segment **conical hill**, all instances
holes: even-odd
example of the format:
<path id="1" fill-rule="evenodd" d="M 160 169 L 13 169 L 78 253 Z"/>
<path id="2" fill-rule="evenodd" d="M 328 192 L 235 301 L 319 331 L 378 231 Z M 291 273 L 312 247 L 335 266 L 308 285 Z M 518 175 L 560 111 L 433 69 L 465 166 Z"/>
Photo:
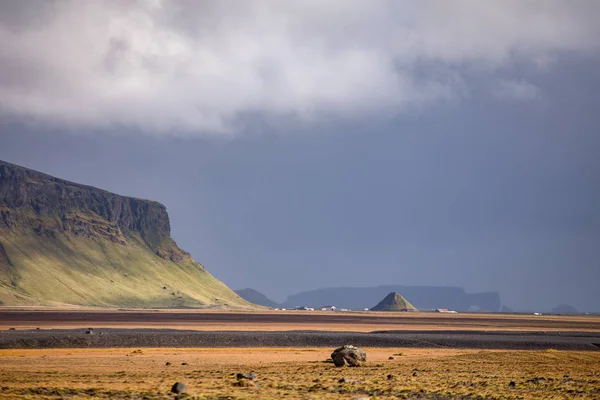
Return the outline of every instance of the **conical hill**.
<path id="1" fill-rule="evenodd" d="M 414 312 L 419 310 L 415 307 L 402 296 L 396 292 L 391 292 L 380 302 L 377 305 L 370 309 L 372 311 L 405 311 Z"/>

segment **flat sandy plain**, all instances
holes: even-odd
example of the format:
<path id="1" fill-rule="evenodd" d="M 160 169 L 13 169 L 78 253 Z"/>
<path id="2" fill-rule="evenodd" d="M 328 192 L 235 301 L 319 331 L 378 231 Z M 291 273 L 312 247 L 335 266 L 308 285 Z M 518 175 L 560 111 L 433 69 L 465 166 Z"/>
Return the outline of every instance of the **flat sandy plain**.
<path id="1" fill-rule="evenodd" d="M 443 331 L 451 330 L 470 331 L 491 331 L 600 332 L 600 316 L 586 315 L 563 316 L 543 315 L 539 316 L 520 314 L 483 314 L 467 313 L 451 314 L 429 313 L 359 312 L 328 312 L 282 311 L 240 312 L 178 310 L 76 310 L 13 310 L 0 308 L 0 329 L 13 327 L 19 329 L 56 329 L 94 327 L 125 329 L 130 328 L 143 328 L 218 331 L 230 330 L 263 331 L 306 330 L 369 332 L 386 330 Z"/>
<path id="2" fill-rule="evenodd" d="M 189 396 L 210 399 L 294 399 L 491 398 L 531 399 L 548 398 L 600 398 L 600 318 L 595 316 L 541 316 L 525 315 L 290 312 L 157 311 L 77 310 L 1 310 L 0 315 L 0 398 L 88 399 L 93 398 L 172 398 L 168 391 L 175 381 L 186 383 Z M 326 361 L 334 347 L 348 343 L 359 344 L 368 354 L 367 365 L 357 368 L 336 368 Z M 235 373 L 256 371 L 257 380 L 237 382 Z M 94 327 L 94 335 L 84 334 L 88 327 Z"/>

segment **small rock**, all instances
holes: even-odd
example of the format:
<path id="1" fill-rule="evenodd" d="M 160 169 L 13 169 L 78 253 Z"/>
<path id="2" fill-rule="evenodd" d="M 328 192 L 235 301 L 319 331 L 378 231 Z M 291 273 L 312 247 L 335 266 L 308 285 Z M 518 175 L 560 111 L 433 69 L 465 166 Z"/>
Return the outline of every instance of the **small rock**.
<path id="1" fill-rule="evenodd" d="M 12 327 L 7 330 L 11 331 L 13 331 L 17 330 L 13 327 Z"/>
<path id="2" fill-rule="evenodd" d="M 186 362 L 182 362 L 181 365 L 188 365 L 188 363 Z"/>
<path id="3" fill-rule="evenodd" d="M 187 387 L 185 384 L 178 382 L 177 382 L 172 386 L 171 391 L 173 393 L 174 393 L 178 394 L 187 392 Z"/>
<path id="4" fill-rule="evenodd" d="M 234 386 L 245 387 L 257 387 L 258 385 L 254 381 L 246 379 L 238 379 L 237 381 L 233 383 Z"/>
<path id="5" fill-rule="evenodd" d="M 420 376 L 420 373 L 418 371 L 414 371 L 412 375 L 412 376 L 416 377 Z"/>
<path id="6" fill-rule="evenodd" d="M 394 379 L 394 376 L 392 374 L 388 374 L 387 377 L 388 380 L 390 380 Z"/>
<path id="7" fill-rule="evenodd" d="M 393 360 L 396 358 L 394 356 L 390 356 L 389 358 L 388 356 L 388 360 Z"/>
<path id="8" fill-rule="evenodd" d="M 238 373 L 236 374 L 236 378 L 239 380 L 243 379 L 252 380 L 256 379 L 257 376 L 255 372 L 252 372 L 248 373 Z"/>
<path id="9" fill-rule="evenodd" d="M 38 327 L 36 327 L 36 330 L 40 330 L 40 328 Z"/>
<path id="10" fill-rule="evenodd" d="M 350 400 L 370 400 L 370 398 L 368 397 L 355 397 Z"/>
<path id="11" fill-rule="evenodd" d="M 90 330 L 86 330 L 85 334 L 93 334 L 94 333 L 93 330 L 89 329 Z"/>
<path id="12" fill-rule="evenodd" d="M 516 387 L 516 383 L 514 381 L 510 381 L 508 385 L 511 389 L 512 388 Z"/>
<path id="13" fill-rule="evenodd" d="M 348 378 L 344 377 L 342 379 L 341 377 L 338 381 L 338 383 L 347 383 L 351 381 Z"/>
<path id="14" fill-rule="evenodd" d="M 172 363 L 170 362 L 166 362 L 165 365 L 168 366 L 172 365 Z"/>

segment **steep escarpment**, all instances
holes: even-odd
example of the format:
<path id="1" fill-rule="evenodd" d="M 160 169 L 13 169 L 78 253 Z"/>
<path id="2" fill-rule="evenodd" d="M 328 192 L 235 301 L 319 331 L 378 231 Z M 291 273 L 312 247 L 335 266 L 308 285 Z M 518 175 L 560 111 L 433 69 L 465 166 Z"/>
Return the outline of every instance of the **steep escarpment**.
<path id="1" fill-rule="evenodd" d="M 95 306 L 166 307 L 221 305 L 248 305 L 245 301 L 210 274 L 186 252 L 179 248 L 171 238 L 169 217 L 163 205 L 153 201 L 121 196 L 96 188 L 66 181 L 35 171 L 0 161 L 0 300 L 6 304 L 71 304 Z"/>

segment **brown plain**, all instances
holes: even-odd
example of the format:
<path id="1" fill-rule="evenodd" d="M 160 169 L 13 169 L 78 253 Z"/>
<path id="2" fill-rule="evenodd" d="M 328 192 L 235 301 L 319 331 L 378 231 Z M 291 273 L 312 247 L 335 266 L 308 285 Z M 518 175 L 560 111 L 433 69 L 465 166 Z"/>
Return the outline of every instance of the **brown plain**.
<path id="1" fill-rule="evenodd" d="M 55 399 L 60 397 L 78 399 L 101 398 L 169 398 L 170 387 L 177 381 L 185 383 L 191 396 L 204 399 L 300 399 L 349 399 L 354 397 L 409 398 L 426 395 L 442 398 L 463 397 L 525 399 L 548 398 L 598 398 L 600 394 L 600 352 L 455 350 L 451 349 L 383 349 L 367 348 L 368 364 L 359 368 L 336 368 L 326 360 L 332 349 L 320 348 L 266 348 L 202 349 L 147 348 L 141 349 L 80 349 L 0 350 L 0 398 L 32 398 Z M 255 370 L 260 387 L 254 384 L 239 386 L 234 374 Z M 343 376 L 350 382 L 338 383 Z M 413 376 L 414 371 L 419 371 L 419 376 Z"/>
<path id="2" fill-rule="evenodd" d="M 256 312 L 193 310 L 109 310 L 87 309 L 57 310 L 18 310 L 2 309 L 0 313 L 0 329 L 7 329 L 11 327 L 18 329 L 59 329 L 88 327 L 119 328 L 162 328 L 196 330 L 243 330 L 266 331 L 306 330 L 347 331 L 366 332 L 380 330 L 428 330 L 503 331 L 567 331 L 600 332 L 600 316 L 583 315 L 539 316 L 519 314 L 481 314 L 467 313 L 451 314 L 429 313 L 358 312 L 261 311 Z"/>

